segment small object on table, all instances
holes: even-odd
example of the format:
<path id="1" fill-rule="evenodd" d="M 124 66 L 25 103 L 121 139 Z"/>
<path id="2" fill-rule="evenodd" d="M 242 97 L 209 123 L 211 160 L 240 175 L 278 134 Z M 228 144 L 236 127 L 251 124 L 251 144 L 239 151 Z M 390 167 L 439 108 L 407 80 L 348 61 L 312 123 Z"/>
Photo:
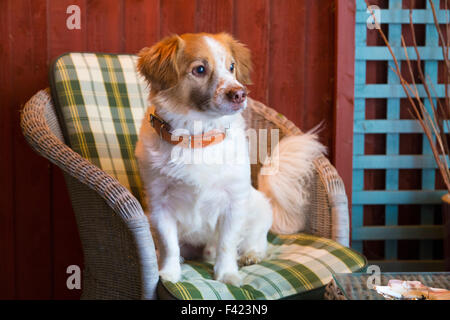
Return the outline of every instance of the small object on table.
<path id="1" fill-rule="evenodd" d="M 425 297 L 428 299 L 442 300 L 446 300 L 450 299 L 449 293 L 450 287 L 450 272 L 406 272 L 384 273 L 383 272 L 378 275 L 367 273 L 344 273 L 334 274 L 332 279 L 326 288 L 325 299 L 334 300 L 386 300 L 387 297 L 377 292 L 374 288 L 376 284 L 390 284 L 393 288 L 402 287 L 406 281 L 405 287 L 409 290 L 406 296 L 412 299 L 417 299 Z M 429 290 L 425 292 L 421 289 L 425 287 Z M 384 293 L 392 294 L 391 290 Z M 388 299 L 393 299 L 393 295 Z M 444 291 L 438 288 L 442 288 Z"/>
<path id="2" fill-rule="evenodd" d="M 406 281 L 395 279 L 389 280 L 389 281 L 387 286 L 374 286 L 375 290 L 384 297 L 389 300 L 393 300 L 397 299 L 402 300 L 450 300 L 450 291 L 445 289 L 435 288 L 428 287 L 424 285 L 419 281 Z"/>

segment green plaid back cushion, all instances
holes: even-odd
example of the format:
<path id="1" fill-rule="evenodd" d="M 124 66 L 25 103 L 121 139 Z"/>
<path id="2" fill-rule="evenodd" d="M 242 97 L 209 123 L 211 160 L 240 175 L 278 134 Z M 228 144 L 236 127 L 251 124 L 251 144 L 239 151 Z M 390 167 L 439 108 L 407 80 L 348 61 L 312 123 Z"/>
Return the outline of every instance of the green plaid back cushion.
<path id="1" fill-rule="evenodd" d="M 358 253 L 331 240 L 306 234 L 288 235 L 280 235 L 268 234 L 269 243 L 268 256 L 261 263 L 240 268 L 239 272 L 243 279 L 242 287 L 237 287 L 213 280 L 213 265 L 205 262 L 188 261 L 182 265 L 182 278 L 180 282 L 175 283 L 164 281 L 162 283 L 166 290 L 177 299 L 187 300 L 202 299 L 212 300 L 221 299 L 232 300 L 279 299 L 299 294 L 325 286 L 332 280 L 332 273 L 348 273 L 360 271 L 366 266 L 366 259 Z"/>
<path id="2" fill-rule="evenodd" d="M 130 55 L 97 54 L 87 53 L 68 53 L 58 58 L 54 63 L 50 72 L 50 80 L 53 99 L 56 105 L 66 142 L 73 150 L 109 174 L 117 178 L 119 182 L 130 190 L 139 200 L 143 199 L 141 192 L 142 188 L 134 152 L 139 130 L 147 105 L 148 90 L 144 79 L 140 77 L 136 69 L 136 56 Z"/>

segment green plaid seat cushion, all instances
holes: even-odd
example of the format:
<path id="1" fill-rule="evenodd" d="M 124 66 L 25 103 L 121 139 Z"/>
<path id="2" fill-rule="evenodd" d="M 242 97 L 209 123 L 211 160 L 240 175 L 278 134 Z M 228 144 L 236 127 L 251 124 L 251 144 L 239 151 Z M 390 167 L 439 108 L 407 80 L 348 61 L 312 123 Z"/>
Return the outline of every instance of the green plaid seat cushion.
<path id="1" fill-rule="evenodd" d="M 269 243 L 268 256 L 261 263 L 249 266 L 242 267 L 239 271 L 243 279 L 242 287 L 237 287 L 213 280 L 213 265 L 205 262 L 187 261 L 182 265 L 182 277 L 180 282 L 174 283 L 162 280 L 163 287 L 175 298 L 185 300 L 208 299 L 245 300 L 276 299 L 287 298 L 325 286 L 331 281 L 333 273 L 348 273 L 360 271 L 366 267 L 366 260 L 364 256 L 331 240 L 306 234 L 288 235 L 280 235 L 268 234 Z"/>
<path id="2" fill-rule="evenodd" d="M 129 55 L 96 54 L 90 53 L 69 53 L 61 56 L 54 62 L 50 71 L 50 80 L 52 96 L 57 110 L 66 143 L 76 152 L 109 174 L 117 178 L 120 183 L 126 187 L 140 200 L 142 199 L 141 190 L 141 183 L 134 154 L 134 147 L 136 143 L 141 122 L 147 106 L 148 89 L 144 80 L 136 70 L 136 56 Z"/>
<path id="3" fill-rule="evenodd" d="M 76 152 L 103 170 L 115 177 L 139 199 L 143 200 L 142 187 L 134 152 L 140 126 L 147 105 L 148 89 L 144 80 L 136 70 L 136 56 L 86 53 L 67 53 L 55 60 L 50 71 L 50 81 L 52 94 L 66 143 Z M 288 236 L 276 236 L 269 233 L 269 257 L 259 264 L 240 268 L 244 285 L 238 288 L 213 280 L 213 266 L 207 263 L 190 261 L 182 265 L 182 281 L 177 283 L 163 282 L 162 284 L 172 296 L 181 299 L 277 299 L 287 297 L 322 287 L 330 281 L 332 272 L 341 273 L 358 271 L 365 266 L 365 258 L 352 250 L 344 247 L 331 240 L 304 234 Z"/>

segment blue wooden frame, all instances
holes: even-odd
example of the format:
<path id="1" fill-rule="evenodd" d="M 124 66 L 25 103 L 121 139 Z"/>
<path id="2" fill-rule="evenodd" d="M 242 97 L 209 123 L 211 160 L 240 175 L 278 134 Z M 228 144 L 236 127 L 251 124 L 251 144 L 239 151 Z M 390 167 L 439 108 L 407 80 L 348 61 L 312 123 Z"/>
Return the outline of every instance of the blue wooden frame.
<path id="1" fill-rule="evenodd" d="M 371 47 L 367 46 L 367 22 L 370 16 L 364 0 L 356 0 L 355 55 L 355 93 L 354 116 L 352 206 L 352 247 L 362 253 L 364 240 L 385 240 L 385 260 L 370 262 L 379 265 L 386 271 L 444 270 L 443 260 L 432 260 L 433 239 L 443 239 L 443 226 L 434 225 L 434 205 L 441 203 L 441 196 L 447 192 L 440 190 L 434 190 L 436 165 L 434 161 L 429 143 L 424 134 L 422 155 L 399 155 L 399 133 L 424 133 L 416 120 L 400 120 L 400 99 L 406 97 L 397 77 L 389 67 L 388 70 L 387 84 L 366 84 L 366 61 L 388 61 L 388 66 L 394 66 L 392 57 L 386 46 Z M 438 46 L 438 34 L 436 30 L 430 5 L 427 0 L 427 9 L 413 10 L 413 22 L 426 25 L 426 42 L 424 47 L 420 47 L 419 51 L 425 66 L 425 72 L 430 78 L 439 97 L 444 97 L 444 84 L 438 84 L 438 61 L 443 60 L 442 51 Z M 404 50 L 401 45 L 402 24 L 409 24 L 409 10 L 402 9 L 402 0 L 390 0 L 388 9 L 380 10 L 381 24 L 389 24 L 388 38 L 398 60 L 405 60 Z M 421 204 L 421 224 L 417 226 L 398 226 L 398 206 L 402 204 Z M 413 169 L 422 169 L 422 190 L 399 191 L 399 169 Z M 420 240 L 420 260 L 398 261 L 397 239 Z M 364 190 L 364 169 L 386 169 L 386 183 L 385 190 L 370 191 Z M 363 226 L 364 205 L 370 204 L 385 205 L 385 226 Z M 383 98 L 387 100 L 387 118 L 382 120 L 366 120 L 365 108 L 367 98 Z M 386 134 L 386 155 L 365 155 L 364 145 L 365 137 L 369 133 Z M 446 23 L 447 18 L 445 10 L 439 10 L 439 0 L 433 0 L 437 10 L 437 15 L 440 23 Z M 414 48 L 407 48 L 410 60 L 416 59 Z M 423 87 L 419 86 L 420 96 L 427 97 Z"/>

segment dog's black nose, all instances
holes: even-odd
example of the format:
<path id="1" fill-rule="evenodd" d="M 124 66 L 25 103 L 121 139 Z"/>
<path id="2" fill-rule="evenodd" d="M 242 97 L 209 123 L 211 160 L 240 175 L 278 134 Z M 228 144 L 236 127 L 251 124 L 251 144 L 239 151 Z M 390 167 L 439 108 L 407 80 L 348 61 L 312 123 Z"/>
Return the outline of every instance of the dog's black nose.
<path id="1" fill-rule="evenodd" d="M 238 104 L 244 102 L 247 95 L 245 88 L 231 88 L 226 94 L 229 100 L 233 103 Z"/>

